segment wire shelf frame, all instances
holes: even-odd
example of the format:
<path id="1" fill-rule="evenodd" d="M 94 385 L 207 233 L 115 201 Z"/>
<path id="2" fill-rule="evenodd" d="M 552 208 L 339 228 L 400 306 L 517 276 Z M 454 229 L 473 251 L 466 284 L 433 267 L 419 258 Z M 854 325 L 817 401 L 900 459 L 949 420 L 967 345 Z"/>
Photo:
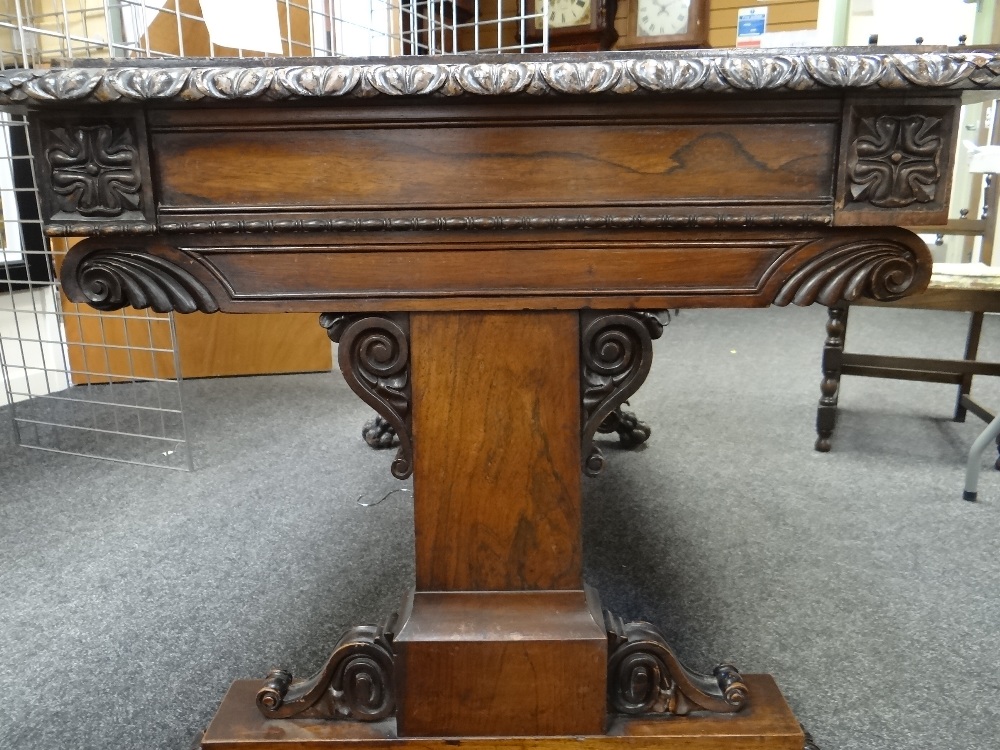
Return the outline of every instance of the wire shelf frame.
<path id="1" fill-rule="evenodd" d="M 0 422 L 7 413 L 16 444 L 26 448 L 177 470 L 191 470 L 194 465 L 182 399 L 182 371 L 174 315 L 132 310 L 104 313 L 70 303 L 61 294 L 57 269 L 74 240 L 50 240 L 43 235 L 25 122 L 19 117 L 0 113 L 0 365 L 3 381 Z M 543 52 L 547 50 L 548 0 L 275 0 L 282 56 L 361 56 L 440 55 L 461 52 Z M 0 0 L 0 70 L 64 65 L 81 58 L 214 57 L 272 56 L 278 54 L 215 45 L 198 0 Z"/>

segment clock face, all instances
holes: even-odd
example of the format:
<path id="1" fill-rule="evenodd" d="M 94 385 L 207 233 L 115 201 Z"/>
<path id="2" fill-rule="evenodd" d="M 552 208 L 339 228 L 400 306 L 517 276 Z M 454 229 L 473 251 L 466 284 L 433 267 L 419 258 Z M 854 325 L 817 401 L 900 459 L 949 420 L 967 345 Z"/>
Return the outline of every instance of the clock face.
<path id="1" fill-rule="evenodd" d="M 637 24 L 636 28 L 638 36 L 660 36 L 684 34 L 688 32 L 689 13 L 692 0 L 638 0 Z"/>
<path id="2" fill-rule="evenodd" d="M 548 24 L 550 28 L 560 28 L 589 25 L 591 21 L 591 0 L 549 0 Z M 542 19 L 536 19 L 535 24 L 538 29 L 542 28 Z M 536 0 L 536 7 L 541 6 L 541 0 Z"/>

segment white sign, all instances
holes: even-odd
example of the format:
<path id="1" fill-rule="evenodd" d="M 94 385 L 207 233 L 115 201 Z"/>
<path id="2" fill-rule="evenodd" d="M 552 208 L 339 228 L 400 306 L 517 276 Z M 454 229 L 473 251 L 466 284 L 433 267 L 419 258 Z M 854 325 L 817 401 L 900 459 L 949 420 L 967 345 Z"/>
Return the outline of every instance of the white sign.
<path id="1" fill-rule="evenodd" d="M 279 54 L 283 52 L 280 34 L 277 6 L 276 0 L 201 0 L 202 15 L 209 32 L 212 44 L 242 50 Z"/>
<path id="2" fill-rule="evenodd" d="M 761 47 L 761 38 L 766 30 L 767 15 L 768 7 L 764 7 L 742 8 L 738 10 L 737 21 L 737 30 L 736 47 Z"/>

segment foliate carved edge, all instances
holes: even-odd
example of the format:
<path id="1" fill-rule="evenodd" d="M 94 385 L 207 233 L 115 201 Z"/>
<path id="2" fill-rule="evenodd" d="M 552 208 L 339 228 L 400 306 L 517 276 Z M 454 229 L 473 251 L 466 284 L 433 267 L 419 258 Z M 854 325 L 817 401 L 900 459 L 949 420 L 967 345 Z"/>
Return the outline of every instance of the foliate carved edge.
<path id="1" fill-rule="evenodd" d="M 652 341 L 662 335 L 663 325 L 654 314 L 645 312 L 604 312 L 584 311 L 580 317 L 581 343 L 581 380 L 582 424 L 581 439 L 584 473 L 594 477 L 603 469 L 604 459 L 600 449 L 593 445 L 594 434 L 608 416 L 637 390 L 649 372 L 652 356 Z"/>
<path id="2" fill-rule="evenodd" d="M 271 670 L 256 697 L 258 711 L 268 719 L 281 719 L 291 717 L 364 721 L 378 721 L 394 714 L 396 705 L 393 680 L 394 662 L 393 642 L 395 622 L 395 614 L 384 626 L 355 626 L 342 636 L 326 663 L 308 679 L 294 680 L 290 672 L 280 669 Z"/>
<path id="3" fill-rule="evenodd" d="M 721 664 L 715 667 L 712 675 L 699 674 L 686 668 L 653 625 L 645 622 L 626 622 L 609 611 L 605 611 L 605 622 L 609 638 L 608 697 L 610 710 L 630 715 L 653 714 L 685 715 L 696 710 L 724 713 L 738 712 L 749 702 L 750 694 L 739 671 L 730 664 Z"/>
<path id="4" fill-rule="evenodd" d="M 850 302 L 862 297 L 878 301 L 893 301 L 921 290 L 929 279 L 930 257 L 925 247 L 926 258 L 922 258 L 913 246 L 900 241 L 887 239 L 875 239 L 854 242 L 832 248 L 807 261 L 784 280 L 773 301 L 775 305 L 784 306 L 793 303 L 802 307 L 817 302 L 829 306 L 842 302 Z M 915 236 L 915 242 L 923 244 Z"/>
<path id="5" fill-rule="evenodd" d="M 272 100 L 353 96 L 572 95 L 693 92 L 698 91 L 723 92 L 865 88 L 906 89 L 933 88 L 977 89 L 996 86 L 1000 73 L 1000 60 L 992 50 L 910 53 L 897 52 L 853 54 L 811 50 L 800 54 L 670 54 L 601 58 L 579 61 L 555 59 L 524 62 L 427 62 L 415 64 L 368 62 L 353 64 L 305 64 L 272 67 L 259 65 L 198 67 L 170 66 L 39 69 L 0 72 L 0 104 L 106 103 L 119 101 Z"/>
<path id="6" fill-rule="evenodd" d="M 391 468 L 392 475 L 399 479 L 406 479 L 413 471 L 411 419 L 411 395 L 409 349 L 409 317 L 405 314 L 373 315 L 346 315 L 325 313 L 320 316 L 320 324 L 326 329 L 330 339 L 339 344 L 338 359 L 341 371 L 352 390 L 382 416 L 394 429 L 401 442 Z"/>
<path id="7" fill-rule="evenodd" d="M 190 272 L 170 260 L 148 254 L 123 251 L 98 251 L 84 256 L 63 280 L 68 297 L 75 302 L 84 302 L 99 310 L 110 311 L 130 307 L 141 309 L 150 308 L 159 313 L 174 311 L 183 313 L 200 312 L 215 312 L 220 308 L 209 290 Z"/>

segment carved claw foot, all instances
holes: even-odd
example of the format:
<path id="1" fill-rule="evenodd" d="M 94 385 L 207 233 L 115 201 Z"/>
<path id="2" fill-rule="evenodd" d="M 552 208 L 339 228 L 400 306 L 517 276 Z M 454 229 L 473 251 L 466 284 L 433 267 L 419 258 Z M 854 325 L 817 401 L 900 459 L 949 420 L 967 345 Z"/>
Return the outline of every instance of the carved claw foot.
<path id="1" fill-rule="evenodd" d="M 385 626 L 359 626 L 351 629 L 340 639 L 329 659 L 317 673 L 306 679 L 294 680 L 290 672 L 280 669 L 271 670 L 256 697 L 257 707 L 263 716 L 272 720 L 292 717 L 365 721 L 378 721 L 394 714 L 396 704 L 393 683 L 394 656 L 392 646 L 395 614 Z"/>
<path id="2" fill-rule="evenodd" d="M 362 429 L 362 437 L 369 446 L 375 449 L 386 449 L 398 444 L 398 437 L 394 428 L 388 421 L 377 414 L 374 418 L 366 422 Z"/>
<path id="3" fill-rule="evenodd" d="M 622 447 L 627 448 L 633 448 L 645 442 L 651 436 L 651 429 L 649 425 L 639 420 L 635 414 L 626 410 L 622 407 L 618 407 L 606 417 L 597 429 L 598 433 L 604 434 L 617 433 Z"/>
<path id="4" fill-rule="evenodd" d="M 682 715 L 699 710 L 720 713 L 733 713 L 742 709 L 749 701 L 749 692 L 738 670 L 730 664 L 719 664 L 710 676 L 692 672 L 683 665 L 654 626 L 644 622 L 626 622 L 606 610 L 605 619 L 609 639 L 608 694 L 611 711 L 632 715 L 656 713 Z"/>

